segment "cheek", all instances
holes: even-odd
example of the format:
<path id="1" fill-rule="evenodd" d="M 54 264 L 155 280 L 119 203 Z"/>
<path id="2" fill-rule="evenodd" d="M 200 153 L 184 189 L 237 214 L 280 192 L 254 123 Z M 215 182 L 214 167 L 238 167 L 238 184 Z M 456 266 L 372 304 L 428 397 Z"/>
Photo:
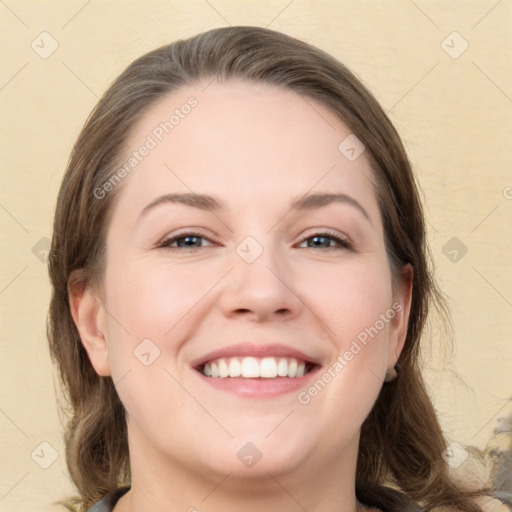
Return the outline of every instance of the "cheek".
<path id="1" fill-rule="evenodd" d="M 392 307 L 392 292 L 389 268 L 379 265 L 363 267 L 340 268 L 327 273 L 318 272 L 315 278 L 317 292 L 309 295 L 308 306 L 320 317 L 325 328 L 321 343 L 329 343 L 332 348 L 332 359 L 326 366 L 321 368 L 318 375 L 309 388 L 303 390 L 297 399 L 306 414 L 326 425 L 332 438 L 344 443 L 348 434 L 355 433 L 369 413 L 379 394 L 387 364 L 388 344 L 392 318 L 395 313 Z M 304 279 L 302 285 L 308 284 Z"/>
<path id="2" fill-rule="evenodd" d="M 393 299 L 390 271 L 386 264 L 376 263 L 372 265 L 331 268 L 329 272 L 319 272 L 309 278 L 303 277 L 300 286 L 304 289 L 313 289 L 317 291 L 307 296 L 307 304 L 321 319 L 324 327 L 322 341 L 333 344 L 333 360 L 324 379 L 335 382 L 333 389 L 339 389 L 340 399 L 346 389 L 352 389 L 351 394 L 368 393 L 368 396 L 378 393 L 381 377 L 386 369 L 389 346 L 389 337 L 395 312 L 392 307 Z M 314 282 L 315 288 L 310 287 Z"/>
<path id="3" fill-rule="evenodd" d="M 208 288 L 206 284 L 212 280 L 212 269 L 205 272 L 199 272 L 191 267 L 161 264 L 157 267 L 148 265 L 142 266 L 132 265 L 126 273 L 112 272 L 107 284 L 109 291 L 107 302 L 112 311 L 112 316 L 130 332 L 148 337 L 154 336 L 159 339 L 182 317 L 194 307 Z"/>
<path id="4" fill-rule="evenodd" d="M 203 299 L 224 271 L 213 266 L 183 265 L 161 263 L 154 265 L 140 264 L 135 260 L 128 266 L 118 264 L 115 268 L 107 269 L 105 279 L 107 318 L 107 334 L 110 360 L 114 379 L 122 377 L 128 370 L 139 369 L 140 363 L 164 355 L 157 363 L 165 359 L 172 366 L 178 356 L 181 345 L 186 342 L 190 328 L 198 324 L 205 313 Z"/>
<path id="5" fill-rule="evenodd" d="M 108 350 L 113 380 L 120 398 L 131 420 L 144 429 L 157 425 L 168 424 L 170 411 L 174 414 L 185 406 L 186 396 L 175 380 L 174 362 L 183 336 L 182 323 L 186 325 L 187 314 L 203 293 L 200 289 L 200 275 L 180 271 L 176 268 L 165 269 L 147 266 L 139 267 L 134 261 L 129 268 L 119 265 L 105 274 L 105 282 L 108 293 L 106 297 Z"/>
<path id="6" fill-rule="evenodd" d="M 311 309 L 321 316 L 330 332 L 336 339 L 345 340 L 356 337 L 361 331 L 372 326 L 391 308 L 393 299 L 390 270 L 386 263 L 376 257 L 373 264 L 330 265 L 330 267 L 314 268 L 297 274 L 297 285 Z M 380 330 L 384 330 L 381 325 Z"/>

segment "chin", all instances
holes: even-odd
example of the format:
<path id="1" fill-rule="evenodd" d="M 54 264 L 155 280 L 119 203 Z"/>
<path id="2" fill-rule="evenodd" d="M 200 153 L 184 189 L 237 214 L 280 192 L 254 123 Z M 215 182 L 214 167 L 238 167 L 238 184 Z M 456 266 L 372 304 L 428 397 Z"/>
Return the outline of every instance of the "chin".
<path id="1" fill-rule="evenodd" d="M 268 478 L 268 473 L 275 476 L 288 473 L 301 466 L 310 453 L 315 453 L 315 444 L 311 435 L 304 435 L 309 431 L 305 429 L 297 429 L 292 433 L 286 429 L 279 433 L 278 422 L 272 422 L 272 428 L 267 428 L 267 421 L 263 422 L 265 428 L 257 428 L 257 421 L 245 423 L 247 428 L 238 430 L 236 436 L 223 446 L 220 442 L 216 445 L 216 449 L 209 452 L 213 458 L 215 467 L 223 474 L 231 473 L 233 477 L 256 479 L 261 478 Z M 211 460 L 204 463 L 213 465 Z"/>

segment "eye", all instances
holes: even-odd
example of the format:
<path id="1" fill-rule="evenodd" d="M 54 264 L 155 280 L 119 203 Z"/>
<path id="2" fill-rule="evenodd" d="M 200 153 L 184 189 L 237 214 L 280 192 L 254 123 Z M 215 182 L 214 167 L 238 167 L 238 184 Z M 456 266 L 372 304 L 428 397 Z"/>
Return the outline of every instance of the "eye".
<path id="1" fill-rule="evenodd" d="M 304 248 L 314 248 L 337 249 L 352 249 L 352 245 L 350 241 L 346 238 L 340 237 L 339 235 L 329 232 L 323 232 L 310 235 L 301 242 L 300 246 L 304 247 L 304 243 L 308 244 Z M 335 242 L 340 247 L 336 247 L 336 245 L 331 245 L 331 242 Z"/>
<path id="2" fill-rule="evenodd" d="M 218 246 L 208 238 L 198 233 L 187 232 L 164 239 L 159 245 L 159 247 L 168 250 L 191 249 L 192 250 L 207 247 Z M 352 249 L 353 247 L 349 240 L 331 232 L 322 232 L 313 234 L 304 239 L 299 245 L 299 247 L 306 248 L 337 249 Z M 204 246 L 203 241 L 209 242 Z M 302 245 L 306 242 L 306 246 Z"/>
<path id="3" fill-rule="evenodd" d="M 211 242 L 209 239 L 200 234 L 196 233 L 181 233 L 181 234 L 170 237 L 163 240 L 159 245 L 160 248 L 164 248 L 169 250 L 186 249 L 194 249 L 204 247 L 212 246 L 217 244 L 212 243 L 209 245 L 202 245 L 202 241 L 206 241 Z"/>

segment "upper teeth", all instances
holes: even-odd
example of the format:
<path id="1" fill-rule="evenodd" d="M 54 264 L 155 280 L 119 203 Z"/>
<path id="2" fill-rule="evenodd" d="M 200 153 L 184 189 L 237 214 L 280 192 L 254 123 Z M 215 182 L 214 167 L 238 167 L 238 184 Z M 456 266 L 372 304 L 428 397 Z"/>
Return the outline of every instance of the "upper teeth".
<path id="1" fill-rule="evenodd" d="M 288 377 L 302 377 L 306 372 L 306 362 L 294 358 L 274 357 L 267 357 L 259 359 L 254 357 L 230 357 L 213 360 L 205 364 L 202 371 L 205 376 L 210 377 L 228 378 L 226 377 L 263 378 Z"/>

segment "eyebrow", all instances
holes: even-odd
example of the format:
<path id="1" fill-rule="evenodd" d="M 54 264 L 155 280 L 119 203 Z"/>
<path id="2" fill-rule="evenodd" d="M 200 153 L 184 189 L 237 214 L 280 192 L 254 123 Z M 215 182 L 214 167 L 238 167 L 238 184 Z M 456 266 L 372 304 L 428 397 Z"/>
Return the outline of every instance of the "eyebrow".
<path id="1" fill-rule="evenodd" d="M 203 210 L 216 211 L 222 210 L 223 206 L 222 202 L 216 198 L 210 195 L 193 193 L 173 193 L 160 196 L 155 199 L 145 206 L 139 215 L 139 218 L 145 215 L 151 210 L 163 204 L 181 204 L 196 208 Z M 335 202 L 346 204 L 355 207 L 371 224 L 371 220 L 367 212 L 361 204 L 354 198 L 346 194 L 340 193 L 316 193 L 314 194 L 307 194 L 293 200 L 290 206 L 290 210 L 296 210 L 300 211 L 317 209 L 328 205 Z"/>

